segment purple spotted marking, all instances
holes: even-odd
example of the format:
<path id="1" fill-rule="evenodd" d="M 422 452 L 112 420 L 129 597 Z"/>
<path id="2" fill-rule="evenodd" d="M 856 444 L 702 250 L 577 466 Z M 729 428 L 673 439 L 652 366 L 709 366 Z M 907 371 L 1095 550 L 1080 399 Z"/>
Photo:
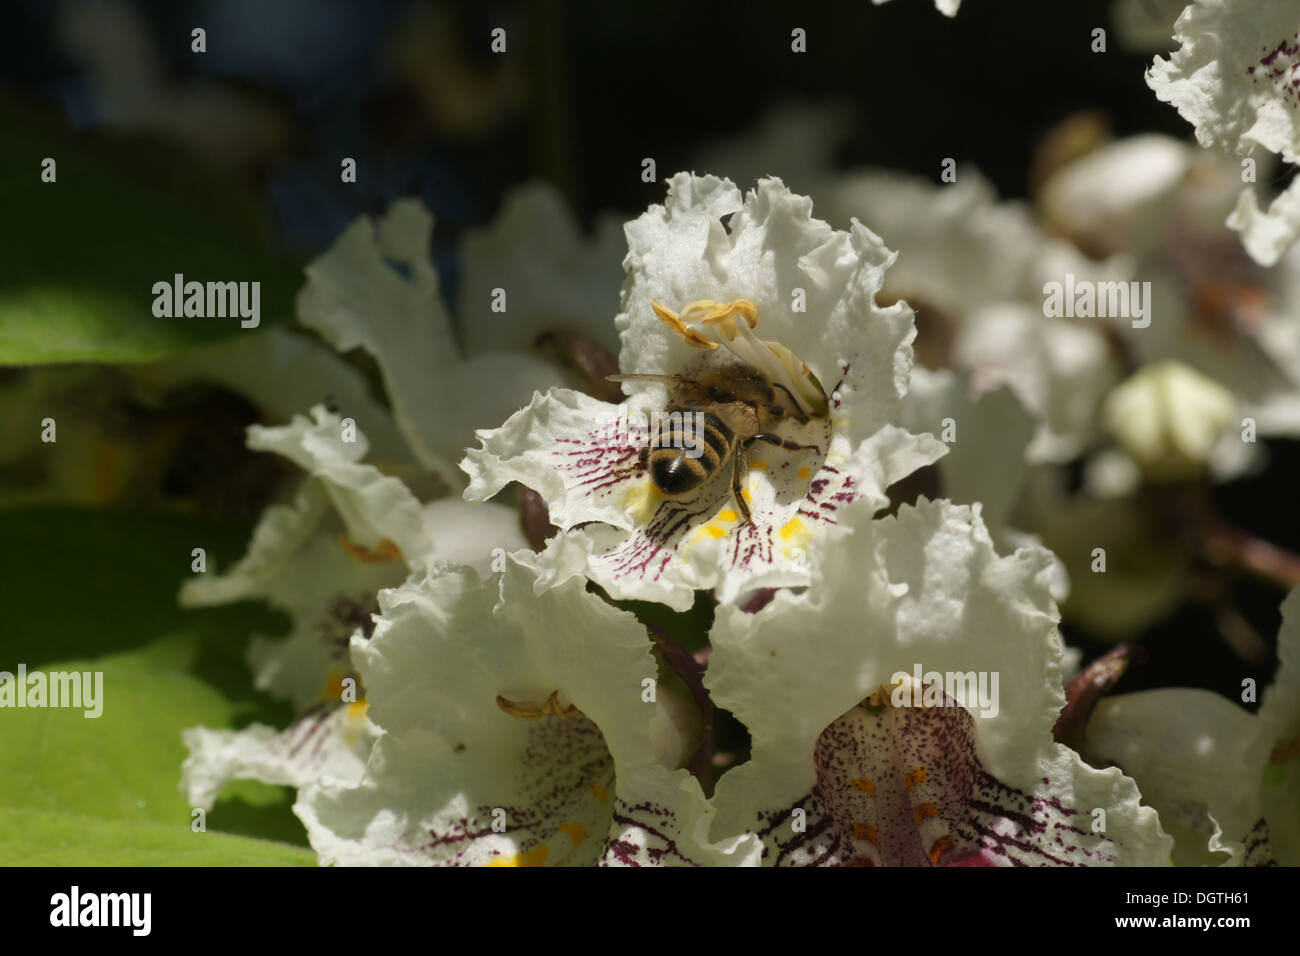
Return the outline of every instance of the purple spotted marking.
<path id="1" fill-rule="evenodd" d="M 455 820 L 444 829 L 427 831 L 415 845 L 398 847 L 427 857 L 430 864 L 453 866 L 473 865 L 483 861 L 470 859 L 469 854 L 477 840 L 500 834 L 492 829 L 494 809 L 505 809 L 505 830 L 522 854 L 533 851 L 545 842 L 551 850 L 547 862 L 594 863 L 602 852 L 613 811 L 612 802 L 600 802 L 589 788 L 602 787 L 612 794 L 615 786 L 614 763 L 598 727 L 583 714 L 562 718 L 551 715 L 529 724 L 527 744 L 516 765 L 511 770 L 515 777 L 513 792 L 523 794 L 519 803 L 495 802 L 491 793 L 471 793 L 471 799 L 478 798 L 473 815 Z M 587 830 L 587 837 L 575 848 L 568 836 L 556 833 L 559 826 L 570 821 L 580 822 Z"/>
<path id="2" fill-rule="evenodd" d="M 983 769 L 975 743 L 975 723 L 969 712 L 944 695 L 945 707 L 904 707 L 859 705 L 831 724 L 818 738 L 814 755 L 817 779 L 814 789 L 790 807 L 765 814 L 758 832 L 776 865 L 861 866 L 951 866 L 1110 865 L 1116 862 L 1111 839 L 1091 832 L 1077 810 L 1056 799 L 1034 796 L 1002 783 Z M 794 832 L 794 809 L 804 810 L 804 832 Z"/>
<path id="3" fill-rule="evenodd" d="M 1295 41 L 1300 37 L 1299 31 L 1290 38 L 1284 39 L 1270 51 L 1267 46 L 1259 48 L 1263 54 L 1257 64 L 1247 68 L 1247 74 L 1252 77 L 1252 83 L 1257 85 L 1261 79 L 1272 83 L 1276 91 L 1289 108 L 1294 108 L 1300 105 L 1300 43 Z"/>

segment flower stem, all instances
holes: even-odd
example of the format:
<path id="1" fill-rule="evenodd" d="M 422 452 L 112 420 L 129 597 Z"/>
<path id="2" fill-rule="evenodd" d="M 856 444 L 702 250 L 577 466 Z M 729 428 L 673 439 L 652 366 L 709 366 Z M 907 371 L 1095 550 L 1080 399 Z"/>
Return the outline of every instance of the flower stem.
<path id="1" fill-rule="evenodd" d="M 1300 556 L 1270 543 L 1228 523 L 1220 521 L 1207 528 L 1205 535 L 1205 552 L 1218 563 L 1231 564 L 1256 576 L 1287 590 L 1300 585 Z"/>

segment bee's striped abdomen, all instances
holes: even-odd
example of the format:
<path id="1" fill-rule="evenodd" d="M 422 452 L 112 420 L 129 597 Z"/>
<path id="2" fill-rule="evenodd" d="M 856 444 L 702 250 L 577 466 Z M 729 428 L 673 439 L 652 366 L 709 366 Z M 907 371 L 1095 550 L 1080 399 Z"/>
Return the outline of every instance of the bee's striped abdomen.
<path id="1" fill-rule="evenodd" d="M 648 458 L 650 474 L 657 488 L 665 495 L 672 496 L 685 494 L 701 486 L 719 471 L 734 449 L 734 432 L 720 417 L 707 412 L 702 413 L 683 408 L 673 408 L 660 427 Z M 701 425 L 702 434 L 697 432 L 697 423 Z"/>

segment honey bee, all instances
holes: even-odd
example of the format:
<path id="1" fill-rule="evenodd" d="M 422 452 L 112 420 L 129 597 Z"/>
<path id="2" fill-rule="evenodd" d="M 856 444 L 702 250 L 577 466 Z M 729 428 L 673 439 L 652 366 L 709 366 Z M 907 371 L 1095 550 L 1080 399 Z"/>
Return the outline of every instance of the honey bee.
<path id="1" fill-rule="evenodd" d="M 669 403 L 638 459 L 660 493 L 669 498 L 691 494 L 731 465 L 731 492 L 745 524 L 753 523 L 742 491 L 746 451 L 758 441 L 792 451 L 820 450 L 817 445 L 799 444 L 774 433 L 775 426 L 790 419 L 806 424 L 810 419 L 786 387 L 772 382 L 758 369 L 748 364 L 732 364 L 704 370 L 694 375 L 622 374 L 607 376 L 612 381 L 661 382 L 669 387 Z"/>

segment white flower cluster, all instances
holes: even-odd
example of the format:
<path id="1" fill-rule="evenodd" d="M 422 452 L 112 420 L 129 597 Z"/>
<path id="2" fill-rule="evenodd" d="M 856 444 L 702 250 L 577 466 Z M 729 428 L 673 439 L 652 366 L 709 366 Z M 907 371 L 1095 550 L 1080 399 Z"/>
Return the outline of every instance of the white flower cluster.
<path id="1" fill-rule="evenodd" d="M 914 364 L 912 295 L 964 317 L 963 279 L 956 269 L 895 268 L 896 253 L 856 218 L 842 231 L 814 217 L 811 201 L 766 178 L 745 195 L 728 180 L 682 173 L 669 180 L 666 200 L 628 224 L 624 284 L 606 232 L 585 241 L 554 195 L 540 188 L 513 196 L 497 226 L 469 240 L 459 316 L 445 307 L 428 257 L 432 219 L 416 202 L 398 202 L 379 223 L 362 218 L 309 268 L 299 316 L 339 349 L 365 348 L 378 363 L 406 449 L 395 443 L 370 462 L 363 427 L 392 428 L 363 401 L 249 432 L 249 447 L 280 453 L 307 473 L 294 501 L 268 509 L 244 559 L 225 573 L 195 579 L 181 596 L 191 606 L 263 597 L 293 619 L 288 637 L 255 639 L 250 657 L 260 687 L 291 702 L 300 716 L 287 729 L 190 730 L 183 786 L 194 804 L 210 807 L 228 781 L 244 776 L 299 788 L 295 809 L 323 863 L 426 865 L 1164 865 L 1178 852 L 1258 862 L 1269 855 L 1264 819 L 1291 842 L 1292 810 L 1275 796 L 1205 793 L 1192 815 L 1160 806 L 1173 784 L 1154 759 L 1178 729 L 1118 697 L 1088 725 L 1087 748 L 1126 769 L 1094 767 L 1053 735 L 1065 698 L 1052 554 L 1032 542 L 1001 555 L 977 504 L 891 503 L 889 491 L 943 457 L 946 444 L 903 425 L 932 395 Z M 1030 410 L 1007 455 L 1020 462 L 1036 428 L 1043 454 L 1070 441 L 1073 417 L 1050 371 L 1036 392 L 1013 374 L 986 401 Z M 563 386 L 573 371 L 548 362 L 536 346 L 558 327 L 593 344 L 618 342 L 622 402 Z M 704 651 L 694 655 L 635 613 L 649 601 L 682 612 L 701 602 L 715 605 Z M 1249 772 L 1298 732 L 1293 692 L 1276 691 L 1253 729 Z M 525 537 L 516 510 L 492 500 L 516 484 L 539 495 L 554 526 L 547 542 Z M 748 758 L 724 771 L 711 754 L 714 709 L 726 710 L 749 734 Z M 1003 309 L 1038 279 L 1034 257 L 1015 263 L 993 256 L 1007 274 L 974 281 Z M 977 185 L 952 197 L 951 220 L 1011 233 L 1027 228 L 1015 215 L 968 216 L 989 202 Z M 1064 325 L 1041 331 L 1044 355 L 1069 355 L 1049 337 L 1088 334 Z M 1147 806 L 1129 772 L 1158 795 Z M 894 226 L 885 208 L 862 219 Z M 485 307 L 501 291 L 505 312 Z"/>

